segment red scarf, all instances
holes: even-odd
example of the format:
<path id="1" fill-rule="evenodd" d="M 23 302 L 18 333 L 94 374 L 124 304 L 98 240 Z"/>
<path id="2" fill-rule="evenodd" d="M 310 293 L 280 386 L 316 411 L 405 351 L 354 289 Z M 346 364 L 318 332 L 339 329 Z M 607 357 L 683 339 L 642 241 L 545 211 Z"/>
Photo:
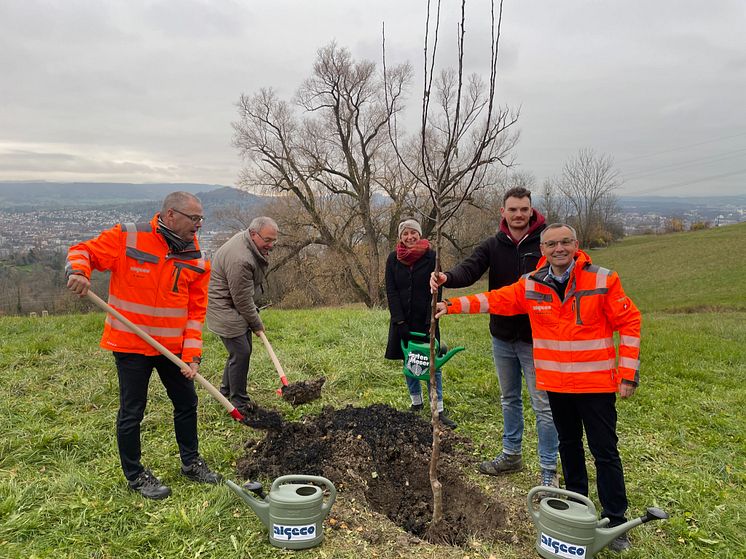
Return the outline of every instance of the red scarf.
<path id="1" fill-rule="evenodd" d="M 396 246 L 396 250 L 397 260 L 398 260 L 405 265 L 411 266 L 419 260 L 430 248 L 430 242 L 426 239 L 421 239 L 411 248 L 406 247 L 400 240 Z"/>

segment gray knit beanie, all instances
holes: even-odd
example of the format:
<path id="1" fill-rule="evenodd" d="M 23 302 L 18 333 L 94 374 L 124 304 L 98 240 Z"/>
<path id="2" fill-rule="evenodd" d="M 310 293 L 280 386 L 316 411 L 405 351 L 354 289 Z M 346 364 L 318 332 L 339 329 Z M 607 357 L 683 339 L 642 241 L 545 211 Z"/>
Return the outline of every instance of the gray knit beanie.
<path id="1" fill-rule="evenodd" d="M 419 222 L 414 219 L 410 218 L 403 221 L 398 225 L 398 238 L 400 239 L 404 229 L 409 228 L 414 230 L 418 232 L 422 237 L 422 230 Z"/>

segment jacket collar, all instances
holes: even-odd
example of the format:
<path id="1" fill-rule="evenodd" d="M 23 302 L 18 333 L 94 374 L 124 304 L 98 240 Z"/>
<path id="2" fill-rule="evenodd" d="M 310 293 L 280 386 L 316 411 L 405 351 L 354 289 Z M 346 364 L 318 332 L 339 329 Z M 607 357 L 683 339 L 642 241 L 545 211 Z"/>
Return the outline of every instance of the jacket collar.
<path id="1" fill-rule="evenodd" d="M 545 218 L 538 210 L 534 209 L 531 217 L 530 217 L 527 231 L 521 239 L 517 239 L 513 237 L 504 217 L 500 220 L 499 231 L 503 233 L 516 245 L 528 238 L 545 224 Z"/>
<path id="2" fill-rule="evenodd" d="M 259 262 L 266 265 L 268 264 L 268 260 L 265 256 L 261 254 L 258 248 L 253 241 L 251 237 L 248 229 L 246 229 L 243 235 L 245 243 L 248 248 Z"/>
<path id="3" fill-rule="evenodd" d="M 577 274 L 578 269 L 582 269 L 591 264 L 592 262 L 590 256 L 582 250 L 578 249 L 574 257 L 575 264 L 572 269 L 570 278 Z M 549 272 L 550 267 L 545 256 L 542 256 L 538 263 L 535 271 L 530 273 L 530 277 L 541 280 L 545 280 Z"/>
<path id="4" fill-rule="evenodd" d="M 160 213 L 156 213 L 150 223 L 153 232 L 157 232 L 159 237 L 163 243 L 167 245 L 174 256 L 181 258 L 191 259 L 200 257 L 201 253 L 196 236 L 194 236 L 190 241 L 186 242 L 181 250 L 177 251 L 173 250 L 172 245 L 167 238 L 167 232 L 159 229 L 163 228 L 168 229 L 165 225 L 159 222 Z M 171 233 L 175 236 L 175 233 Z"/>

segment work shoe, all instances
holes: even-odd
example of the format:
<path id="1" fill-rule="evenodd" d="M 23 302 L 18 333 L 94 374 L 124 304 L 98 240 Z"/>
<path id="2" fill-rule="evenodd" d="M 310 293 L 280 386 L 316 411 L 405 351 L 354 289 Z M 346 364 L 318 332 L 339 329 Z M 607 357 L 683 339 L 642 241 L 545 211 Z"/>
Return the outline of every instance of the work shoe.
<path id="1" fill-rule="evenodd" d="M 458 426 L 458 424 L 449 418 L 445 413 L 445 411 L 441 411 L 440 413 L 439 411 L 439 419 L 442 424 L 446 427 L 450 429 L 456 429 Z"/>
<path id="2" fill-rule="evenodd" d="M 201 483 L 217 484 L 222 480 L 222 476 L 210 470 L 203 458 L 199 457 L 188 466 L 182 465 L 181 471 L 183 475 L 193 481 Z"/>
<path id="3" fill-rule="evenodd" d="M 485 461 L 480 464 L 479 469 L 481 473 L 489 475 L 499 475 L 507 473 L 519 472 L 523 467 L 522 462 L 522 458 L 520 454 L 516 455 L 510 455 L 503 452 L 491 461 Z"/>
<path id="4" fill-rule="evenodd" d="M 607 545 L 609 549 L 615 552 L 621 552 L 630 549 L 631 545 L 628 534 L 626 532 L 612 540 L 610 544 Z"/>
<path id="5" fill-rule="evenodd" d="M 423 410 L 425 404 L 421 403 L 419 404 L 412 404 L 409 411 L 414 413 L 418 413 Z"/>
<path id="6" fill-rule="evenodd" d="M 146 498 L 157 500 L 166 499 L 171 493 L 171 489 L 165 485 L 156 477 L 149 470 L 145 469 L 138 476 L 134 481 L 129 481 L 128 485 L 130 489 L 139 493 Z"/>

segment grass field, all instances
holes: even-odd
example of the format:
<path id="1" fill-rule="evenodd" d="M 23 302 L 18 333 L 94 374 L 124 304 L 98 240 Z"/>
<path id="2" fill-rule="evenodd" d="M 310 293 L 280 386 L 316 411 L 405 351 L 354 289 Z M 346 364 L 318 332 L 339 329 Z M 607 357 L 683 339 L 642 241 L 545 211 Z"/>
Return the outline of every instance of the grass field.
<path id="1" fill-rule="evenodd" d="M 144 460 L 175 492 L 164 502 L 147 501 L 127 490 L 118 463 L 114 426 L 118 402 L 116 376 L 111 355 L 97 348 L 103 314 L 0 319 L 0 557 L 151 558 L 266 558 L 287 555 L 268 544 L 264 526 L 226 487 L 195 486 L 180 476 L 169 403 L 158 380 L 151 383 L 151 398 L 143 425 Z M 624 558 L 746 558 L 746 388 L 746 225 L 708 231 L 629 239 L 611 248 L 590 252 L 595 263 L 618 270 L 626 289 L 643 311 L 642 384 L 634 398 L 618 403 L 620 444 L 627 481 L 631 516 L 642 514 L 647 506 L 658 506 L 671 513 L 670 521 L 650 524 L 632 531 L 633 548 Z M 278 378 L 260 343 L 252 360 L 251 392 L 263 406 L 279 409 L 289 420 L 318 412 L 322 406 L 367 405 L 379 401 L 404 410 L 409 402 L 398 364 L 383 360 L 388 312 L 355 307 L 293 311 L 269 310 L 263 315 L 268 335 L 291 381 L 323 374 L 328 379 L 322 400 L 294 410 L 274 394 Z M 441 322 L 447 343 L 468 347 L 444 368 L 445 403 L 459 424 L 459 432 L 474 439 L 475 464 L 499 451 L 501 435 L 499 391 L 490 356 L 486 316 L 458 316 Z M 304 557 L 531 557 L 531 537 L 522 531 L 511 545 L 473 541 L 468 550 L 421 544 L 370 543 L 352 529 L 330 531 L 323 546 L 299 554 Z M 232 422 L 218 404 L 200 389 L 200 451 L 215 468 L 231 479 L 247 438 L 262 434 Z M 538 480 L 535 430 L 529 417 L 525 435 L 526 470 L 509 478 L 512 490 L 504 496 L 518 501 Z M 225 352 L 218 338 L 207 335 L 203 375 L 218 384 Z M 468 473 L 488 490 L 506 489 L 494 480 Z"/>

